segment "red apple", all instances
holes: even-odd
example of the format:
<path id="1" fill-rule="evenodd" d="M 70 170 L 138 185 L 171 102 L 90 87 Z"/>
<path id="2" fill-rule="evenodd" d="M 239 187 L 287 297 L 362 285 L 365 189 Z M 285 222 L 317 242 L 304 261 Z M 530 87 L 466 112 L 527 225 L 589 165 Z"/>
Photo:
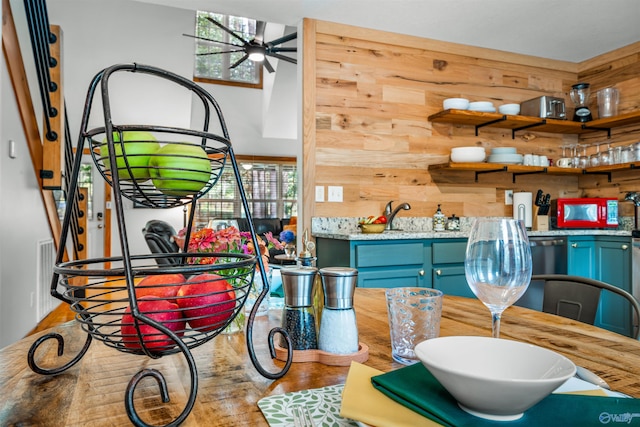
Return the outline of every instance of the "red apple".
<path id="1" fill-rule="evenodd" d="M 175 297 L 181 285 L 185 283 L 186 279 L 183 274 L 179 273 L 175 274 L 149 275 L 142 279 L 136 286 L 136 297 L 139 299 L 148 296 L 154 296 L 168 301 L 174 303 L 176 303 Z"/>
<path id="2" fill-rule="evenodd" d="M 145 297 L 138 300 L 138 307 L 141 313 L 160 323 L 175 333 L 180 337 L 184 336 L 184 331 L 186 327 L 186 323 L 177 304 L 161 299 L 150 297 Z M 175 342 L 168 336 L 154 327 L 140 321 L 139 326 L 142 336 L 142 340 L 146 348 L 158 351 L 167 350 L 175 346 Z M 132 349 L 141 349 L 139 340 L 133 317 L 131 313 L 131 308 L 127 307 L 122 317 L 121 332 L 122 336 L 122 340 L 125 346 Z"/>
<path id="3" fill-rule="evenodd" d="M 165 195 L 183 197 L 196 194 L 207 184 L 211 176 L 211 163 L 204 149 L 199 145 L 184 143 L 172 143 L 163 146 L 149 159 L 149 173 L 156 188 Z"/>
<path id="4" fill-rule="evenodd" d="M 199 275 L 191 277 L 186 284 L 180 287 L 177 296 L 177 304 L 184 310 L 184 314 L 191 328 L 204 332 L 214 330 L 220 327 L 231 317 L 236 306 L 236 297 L 234 289 L 223 277 L 215 274 L 204 273 Z"/>

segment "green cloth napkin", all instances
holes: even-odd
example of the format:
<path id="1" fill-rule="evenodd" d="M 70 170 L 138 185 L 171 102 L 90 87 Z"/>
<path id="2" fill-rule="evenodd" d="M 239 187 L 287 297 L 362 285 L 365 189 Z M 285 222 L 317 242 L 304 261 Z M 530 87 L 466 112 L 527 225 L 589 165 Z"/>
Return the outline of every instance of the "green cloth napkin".
<path id="1" fill-rule="evenodd" d="M 516 421 L 506 422 L 491 421 L 471 415 L 461 409 L 455 400 L 439 382 L 420 362 L 400 369 L 376 376 L 371 379 L 374 387 L 392 399 L 424 416 L 445 426 L 506 426 L 533 426 L 556 425 L 569 426 L 634 425 L 640 426 L 640 400 L 636 399 L 568 394 L 552 394 L 525 412 L 523 417 Z"/>

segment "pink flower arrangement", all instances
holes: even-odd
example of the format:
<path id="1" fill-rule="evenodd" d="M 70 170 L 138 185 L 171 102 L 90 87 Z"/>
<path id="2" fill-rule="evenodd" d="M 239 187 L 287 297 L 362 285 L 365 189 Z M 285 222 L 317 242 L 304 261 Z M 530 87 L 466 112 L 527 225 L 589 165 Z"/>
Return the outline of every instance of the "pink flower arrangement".
<path id="1" fill-rule="evenodd" d="M 252 240 L 250 232 L 240 232 L 236 227 L 230 227 L 219 230 L 214 230 L 209 228 L 205 228 L 194 232 L 189 241 L 188 248 L 188 252 L 214 253 L 234 253 L 255 254 L 255 246 Z M 279 241 L 273 237 L 271 232 L 264 233 L 266 243 L 261 237 L 257 236 L 259 249 L 261 255 L 266 269 L 268 270 L 269 249 L 273 247 L 277 249 L 283 249 L 284 245 Z M 219 258 L 209 257 L 205 257 L 201 258 L 195 257 L 188 261 L 192 264 L 215 264 L 219 262 Z M 184 229 L 180 233 L 184 236 Z"/>

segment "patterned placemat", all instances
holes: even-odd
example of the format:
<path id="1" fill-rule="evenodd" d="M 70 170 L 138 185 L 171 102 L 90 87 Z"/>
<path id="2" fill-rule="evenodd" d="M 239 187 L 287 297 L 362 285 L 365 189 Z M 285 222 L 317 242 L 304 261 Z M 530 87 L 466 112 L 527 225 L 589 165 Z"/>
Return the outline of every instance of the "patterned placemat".
<path id="1" fill-rule="evenodd" d="M 271 427 L 285 426 L 289 427 L 294 425 L 292 408 L 296 406 L 306 406 L 308 409 L 317 427 L 357 427 L 358 425 L 355 421 L 343 418 L 339 415 L 344 385 L 334 385 L 321 388 L 305 390 L 266 397 L 258 401 L 258 406 Z"/>

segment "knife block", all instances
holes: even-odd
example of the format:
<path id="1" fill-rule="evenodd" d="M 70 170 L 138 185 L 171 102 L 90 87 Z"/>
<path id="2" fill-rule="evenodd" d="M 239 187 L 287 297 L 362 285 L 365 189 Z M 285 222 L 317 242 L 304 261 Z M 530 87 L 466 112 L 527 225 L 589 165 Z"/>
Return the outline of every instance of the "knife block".
<path id="1" fill-rule="evenodd" d="M 538 207 L 536 206 L 533 213 L 533 222 L 532 229 L 535 231 L 549 231 L 549 215 L 538 215 Z"/>

